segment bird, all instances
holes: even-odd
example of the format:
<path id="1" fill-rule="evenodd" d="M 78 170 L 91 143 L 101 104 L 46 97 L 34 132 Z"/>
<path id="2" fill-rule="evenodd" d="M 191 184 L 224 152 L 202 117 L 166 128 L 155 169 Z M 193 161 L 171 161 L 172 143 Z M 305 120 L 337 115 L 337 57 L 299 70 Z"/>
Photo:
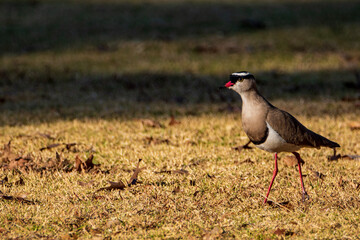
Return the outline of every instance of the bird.
<path id="1" fill-rule="evenodd" d="M 275 162 L 275 166 L 272 178 L 263 204 L 267 203 L 270 191 L 278 171 L 278 153 L 285 152 L 291 152 L 297 159 L 302 191 L 302 201 L 308 200 L 309 196 L 305 189 L 302 176 L 301 165 L 303 161 L 298 152 L 301 148 L 315 148 L 326 147 L 334 149 L 341 146 L 339 144 L 328 139 L 308 129 L 289 113 L 274 106 L 260 94 L 256 86 L 256 81 L 254 75 L 246 71 L 241 71 L 230 74 L 230 81 L 227 82 L 224 87 L 235 91 L 241 96 L 242 102 L 242 126 L 244 131 L 252 143 L 258 148 L 274 154 Z"/>

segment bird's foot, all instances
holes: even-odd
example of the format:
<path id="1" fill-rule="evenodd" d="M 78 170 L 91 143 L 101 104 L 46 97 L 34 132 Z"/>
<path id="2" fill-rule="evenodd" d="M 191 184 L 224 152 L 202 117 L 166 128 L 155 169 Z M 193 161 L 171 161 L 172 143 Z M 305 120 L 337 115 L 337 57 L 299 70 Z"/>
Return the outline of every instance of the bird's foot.
<path id="1" fill-rule="evenodd" d="M 306 191 L 302 192 L 302 202 L 306 202 L 305 201 L 310 199 L 310 198 Z"/>

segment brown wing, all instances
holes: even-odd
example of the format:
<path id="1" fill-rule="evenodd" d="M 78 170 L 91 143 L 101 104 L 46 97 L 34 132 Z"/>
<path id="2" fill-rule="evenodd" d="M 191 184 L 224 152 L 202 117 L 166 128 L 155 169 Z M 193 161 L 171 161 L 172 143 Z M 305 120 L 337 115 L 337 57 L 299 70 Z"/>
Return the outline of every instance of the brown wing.
<path id="1" fill-rule="evenodd" d="M 305 147 L 312 147 L 319 148 L 322 146 L 333 148 L 340 147 L 337 143 L 333 142 L 326 138 L 308 129 L 303 125 L 294 117 L 290 114 L 275 107 L 272 107 L 268 113 L 266 120 L 269 124 L 286 142 Z"/>

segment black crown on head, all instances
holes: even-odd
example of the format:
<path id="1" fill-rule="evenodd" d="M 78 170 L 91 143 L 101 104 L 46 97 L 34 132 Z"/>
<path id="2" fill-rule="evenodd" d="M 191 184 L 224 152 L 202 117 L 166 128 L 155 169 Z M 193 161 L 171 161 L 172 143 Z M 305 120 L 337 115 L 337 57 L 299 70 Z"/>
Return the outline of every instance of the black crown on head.
<path id="1" fill-rule="evenodd" d="M 250 73 L 246 71 L 239 71 L 241 72 L 236 72 L 231 74 L 230 76 L 230 80 L 232 83 L 236 83 L 239 79 L 255 79 L 255 77 Z"/>

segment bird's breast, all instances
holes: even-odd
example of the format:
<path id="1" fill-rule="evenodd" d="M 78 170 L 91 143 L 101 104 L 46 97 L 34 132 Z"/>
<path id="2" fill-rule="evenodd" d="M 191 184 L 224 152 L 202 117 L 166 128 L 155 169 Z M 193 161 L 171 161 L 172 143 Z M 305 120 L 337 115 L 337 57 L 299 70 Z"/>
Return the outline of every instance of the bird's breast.
<path id="1" fill-rule="evenodd" d="M 269 125 L 266 121 L 267 128 L 268 130 L 268 134 L 264 142 L 257 144 L 255 143 L 256 146 L 261 149 L 270 152 L 291 152 L 298 151 L 301 147 L 290 143 L 288 143 Z"/>
<path id="2" fill-rule="evenodd" d="M 253 106 L 255 107 L 245 107 L 243 108 L 242 117 L 242 123 L 243 129 L 251 141 L 256 144 L 259 144 L 265 141 L 266 137 L 267 137 L 268 131 L 265 120 L 266 116 L 266 111 L 261 111 L 260 107 Z"/>

